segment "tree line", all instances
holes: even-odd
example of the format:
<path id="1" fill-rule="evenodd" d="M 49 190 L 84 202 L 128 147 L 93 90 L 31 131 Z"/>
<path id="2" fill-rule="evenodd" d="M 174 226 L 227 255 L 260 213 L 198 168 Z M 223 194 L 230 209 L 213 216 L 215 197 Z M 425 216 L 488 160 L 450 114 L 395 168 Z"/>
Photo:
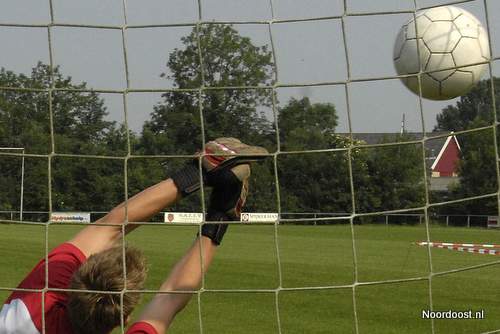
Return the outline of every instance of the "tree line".
<path id="1" fill-rule="evenodd" d="M 49 210 L 49 188 L 53 210 L 105 211 L 124 199 L 125 185 L 129 196 L 163 179 L 187 162 L 188 158 L 153 158 L 149 156 L 190 155 L 200 148 L 204 140 L 225 136 L 237 137 L 246 142 L 266 147 L 270 152 L 283 152 L 254 167 L 247 211 L 277 211 L 279 205 L 282 212 L 335 213 L 382 211 L 423 206 L 426 202 L 424 176 L 428 171 L 423 162 L 424 147 L 413 144 L 377 147 L 352 147 L 363 143 L 335 133 L 338 122 L 335 105 L 328 103 L 313 103 L 306 97 L 299 99 L 292 98 L 278 108 L 276 120 L 267 111 L 277 100 L 269 86 L 274 81 L 272 53 L 266 46 L 255 46 L 249 38 L 241 36 L 230 25 L 213 25 L 200 26 L 198 39 L 195 31 L 181 39 L 183 46 L 169 55 L 163 76 L 182 90 L 165 92 L 139 133 L 132 132 L 123 124 L 107 120 L 108 115 L 103 98 L 84 83 L 77 83 L 60 70 L 39 62 L 28 76 L 4 69 L 0 70 L 0 86 L 16 88 L 0 90 L 0 147 L 24 147 L 27 153 L 38 155 L 25 158 L 24 210 Z M 470 134 L 464 142 L 463 158 L 459 168 L 461 181 L 448 195 L 436 194 L 438 200 L 446 200 L 450 196 L 470 196 L 487 191 L 496 191 L 496 167 L 490 168 L 494 149 L 491 131 Z M 449 106 L 439 115 L 436 130 L 461 130 L 484 126 L 492 123 L 491 86 L 487 80 L 482 82 L 454 106 Z M 21 157 L 1 155 L 0 160 L 0 210 L 17 210 L 19 206 Z M 199 194 L 178 205 L 175 210 L 201 210 L 201 199 Z M 385 138 L 384 142 L 404 142 L 410 139 L 405 133 Z M 227 87 L 202 90 L 202 94 L 197 90 L 202 84 L 206 87 Z M 49 94 L 46 88 L 52 86 L 59 88 Z M 493 210 L 495 205 L 487 202 L 486 209 Z M 48 156 L 54 146 L 57 156 Z M 130 150 L 134 157 L 124 160 Z M 198 51 L 198 40 L 201 48 L 201 60 Z M 316 149 L 335 149 L 324 152 Z"/>

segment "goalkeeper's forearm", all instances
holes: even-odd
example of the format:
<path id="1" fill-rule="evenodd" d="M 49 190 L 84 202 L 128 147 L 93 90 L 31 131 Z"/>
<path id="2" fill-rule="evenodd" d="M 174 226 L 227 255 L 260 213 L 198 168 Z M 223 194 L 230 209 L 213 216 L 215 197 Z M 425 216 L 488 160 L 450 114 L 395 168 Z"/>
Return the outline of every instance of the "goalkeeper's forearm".
<path id="1" fill-rule="evenodd" d="M 151 217 L 159 212 L 164 208 L 174 203 L 179 195 L 177 187 L 170 178 L 146 189 L 132 197 L 126 202 L 120 204 L 114 208 L 106 215 L 94 223 L 88 226 L 75 235 L 75 237 L 68 241 L 74 244 L 88 257 L 96 253 L 112 247 L 116 242 L 122 238 L 122 226 L 128 219 L 128 222 L 141 222 L 148 221 Z M 125 234 L 139 226 L 131 224 L 125 227 Z"/>
<path id="2" fill-rule="evenodd" d="M 199 289 L 203 275 L 208 269 L 214 257 L 217 247 L 208 237 L 202 236 L 197 238 L 194 243 L 179 262 L 177 262 L 166 281 L 160 286 L 160 291 L 173 291 L 179 293 L 160 293 L 155 296 L 152 301 L 148 304 L 140 317 L 139 321 L 144 321 L 150 324 L 160 333 L 164 333 L 170 326 L 176 314 L 182 310 L 188 303 L 193 296 L 193 292 Z M 203 273 L 201 269 L 200 246 L 203 257 Z"/>

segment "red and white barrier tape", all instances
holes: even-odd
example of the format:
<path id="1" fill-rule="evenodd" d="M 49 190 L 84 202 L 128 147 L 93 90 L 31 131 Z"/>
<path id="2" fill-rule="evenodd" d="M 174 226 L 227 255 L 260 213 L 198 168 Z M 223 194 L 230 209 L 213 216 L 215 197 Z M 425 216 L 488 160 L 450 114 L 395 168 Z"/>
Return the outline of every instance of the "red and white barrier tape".
<path id="1" fill-rule="evenodd" d="M 460 243 L 440 242 L 431 242 L 421 241 L 416 243 L 419 245 L 424 246 L 428 244 L 432 247 L 447 246 L 459 247 L 476 248 L 499 248 L 500 250 L 500 245 L 494 244 L 482 244 L 464 243 Z"/>
<path id="2" fill-rule="evenodd" d="M 422 241 L 415 244 L 422 246 L 427 246 L 445 249 L 453 250 L 463 252 L 482 254 L 496 255 L 500 255 L 500 245 L 488 244 L 478 244 L 460 243 L 438 242 L 426 242 Z"/>

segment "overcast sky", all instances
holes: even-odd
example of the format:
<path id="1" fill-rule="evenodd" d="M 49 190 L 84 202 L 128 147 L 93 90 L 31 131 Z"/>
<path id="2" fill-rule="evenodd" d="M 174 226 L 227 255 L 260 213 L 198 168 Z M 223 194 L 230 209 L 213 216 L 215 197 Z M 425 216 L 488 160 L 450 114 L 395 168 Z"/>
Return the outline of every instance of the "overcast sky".
<path id="1" fill-rule="evenodd" d="M 271 26 L 275 45 L 279 84 L 311 84 L 348 80 L 340 19 L 331 19 L 304 22 L 276 23 Z M 91 88 L 121 90 L 126 88 L 124 58 L 121 31 L 110 29 L 92 29 L 76 27 L 53 27 L 52 32 L 52 46 L 55 64 L 60 65 L 63 73 L 72 76 L 75 82 L 86 81 Z M 406 128 L 411 131 L 422 131 L 422 125 L 417 97 L 406 89 L 398 79 L 355 83 L 349 85 L 352 127 L 353 132 L 399 132 L 402 114 L 406 115 Z M 393 44 L 399 28 L 411 18 L 410 14 L 381 15 L 350 16 L 345 19 L 346 35 L 352 79 L 385 77 L 396 75 L 392 61 Z M 171 88 L 173 83 L 159 76 L 165 69 L 169 53 L 176 47 L 181 47 L 180 38 L 191 32 L 192 26 L 181 27 L 126 29 L 126 44 L 131 88 L 150 89 Z M 0 27 L 1 67 L 17 72 L 28 73 L 37 61 L 49 62 L 47 28 L 17 27 Z M 61 23 L 120 26 L 124 24 L 123 0 L 52 0 L 55 22 Z M 196 23 L 199 14 L 197 0 L 127 0 L 126 12 L 129 25 Z M 269 0 L 202 0 L 202 20 L 245 21 L 267 22 L 273 18 Z M 273 0 L 275 19 L 290 19 L 338 16 L 343 14 L 343 0 Z M 291 97 L 309 96 L 313 102 L 330 102 L 336 105 L 339 116 L 339 133 L 348 131 L 345 90 L 344 85 L 278 88 L 279 101 L 283 104 Z M 1 0 L 0 5 L 0 23 L 46 24 L 50 21 L 49 1 L 33 0 Z M 471 11 L 486 25 L 484 2 L 490 12 L 493 57 L 500 57 L 500 0 L 476 0 L 459 6 Z M 148 118 L 153 106 L 160 101 L 160 93 L 130 93 L 127 98 L 129 126 L 138 133 L 144 121 Z M 413 9 L 413 0 L 347 0 L 348 13 L 381 12 Z M 250 36 L 256 45 L 270 44 L 268 24 L 239 24 L 234 26 L 242 35 Z M 425 130 L 430 132 L 435 124 L 435 117 L 445 105 L 456 103 L 452 100 L 443 102 L 424 101 Z M 122 122 L 124 118 L 123 103 L 121 94 L 103 94 L 111 119 Z M 428 6 L 447 3 L 452 1 L 420 0 L 417 6 Z M 500 63 L 493 62 L 494 75 L 500 76 Z"/>

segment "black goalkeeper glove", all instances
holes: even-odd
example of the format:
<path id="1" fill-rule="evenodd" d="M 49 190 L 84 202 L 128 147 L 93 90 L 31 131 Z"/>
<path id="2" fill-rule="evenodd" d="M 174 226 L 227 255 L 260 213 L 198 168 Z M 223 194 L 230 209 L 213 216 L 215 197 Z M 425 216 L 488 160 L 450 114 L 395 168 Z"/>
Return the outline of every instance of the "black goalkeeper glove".
<path id="1" fill-rule="evenodd" d="M 239 220 L 242 208 L 245 204 L 248 192 L 248 183 L 250 175 L 250 166 L 246 164 L 236 166 L 228 170 L 221 170 L 213 176 L 217 180 L 210 197 L 207 217 L 206 221 L 218 221 Z M 210 238 L 216 245 L 220 245 L 223 237 L 228 227 L 228 224 L 204 224 L 202 227 L 202 235 Z"/>
<path id="2" fill-rule="evenodd" d="M 247 163 L 242 165 L 238 165 L 228 170 L 221 170 L 213 175 L 214 187 L 211 194 L 209 204 L 209 211 L 211 210 L 224 213 L 232 220 L 240 220 L 241 210 L 245 203 L 248 193 L 250 173 L 250 167 Z"/>

